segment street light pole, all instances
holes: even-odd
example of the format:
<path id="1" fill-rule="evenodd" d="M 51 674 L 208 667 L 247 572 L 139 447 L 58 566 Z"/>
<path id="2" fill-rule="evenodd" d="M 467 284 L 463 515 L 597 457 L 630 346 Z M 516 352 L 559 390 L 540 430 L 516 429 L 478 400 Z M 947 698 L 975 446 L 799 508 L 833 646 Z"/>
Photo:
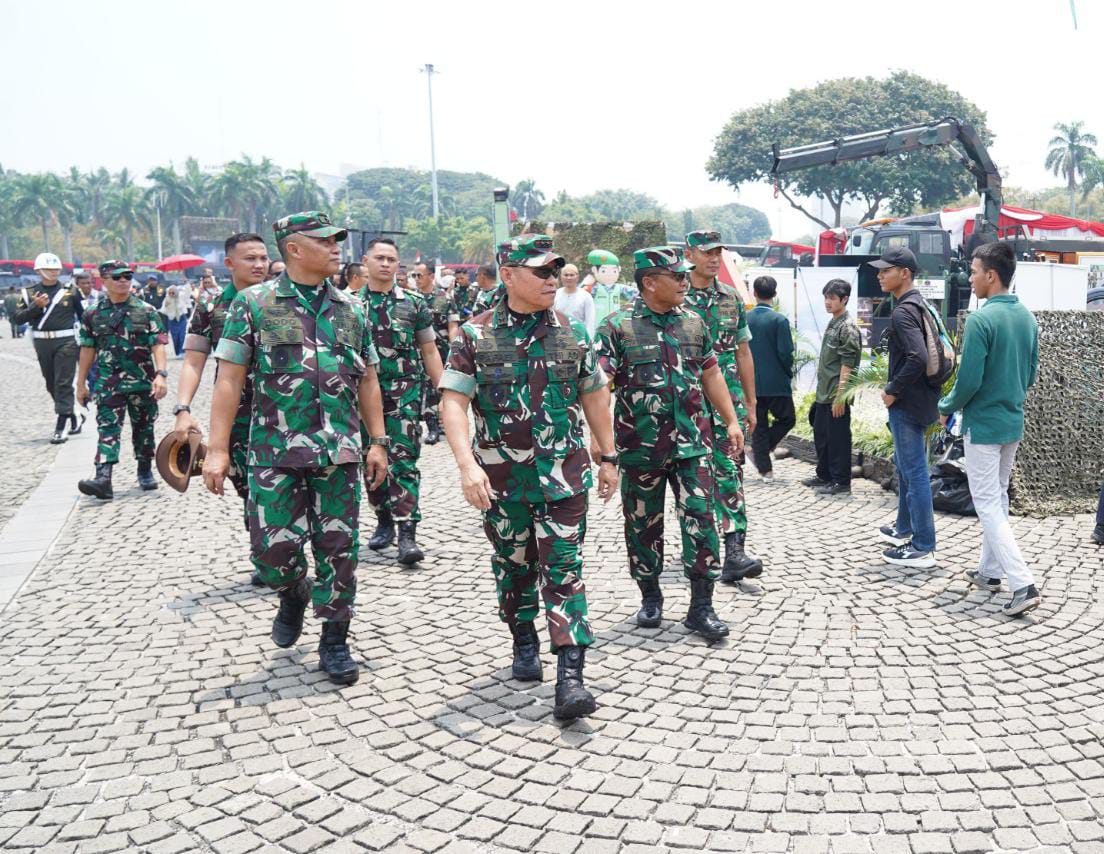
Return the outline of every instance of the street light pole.
<path id="1" fill-rule="evenodd" d="M 161 206 L 159 198 L 156 204 L 157 241 L 158 243 L 158 260 L 160 260 L 164 257 L 163 253 L 162 238 L 161 213 Z"/>
<path id="2" fill-rule="evenodd" d="M 431 153 L 431 179 L 432 201 L 432 216 L 435 221 L 439 214 L 438 202 L 438 187 L 436 166 L 432 92 L 432 77 L 435 72 L 434 65 L 426 64 L 423 69 L 427 76 L 430 131 Z"/>

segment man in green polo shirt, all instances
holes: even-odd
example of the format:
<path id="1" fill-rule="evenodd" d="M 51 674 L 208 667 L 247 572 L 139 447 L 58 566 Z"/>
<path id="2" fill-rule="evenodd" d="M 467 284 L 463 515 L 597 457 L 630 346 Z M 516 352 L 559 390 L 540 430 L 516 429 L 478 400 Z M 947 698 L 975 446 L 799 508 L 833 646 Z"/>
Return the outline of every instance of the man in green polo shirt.
<path id="1" fill-rule="evenodd" d="M 951 414 L 961 409 L 966 471 L 973 503 L 984 533 L 979 568 L 965 573 L 972 584 L 992 592 L 1000 591 L 1002 575 L 1007 576 L 1012 595 L 1002 613 L 1015 616 L 1037 607 L 1042 602 L 1031 571 L 1024 561 L 1008 520 L 1008 487 L 1014 460 L 1024 432 L 1024 402 L 1028 388 L 1035 382 L 1038 363 L 1038 328 L 1034 317 L 1009 290 L 1016 266 L 1015 254 L 1008 243 L 993 242 L 977 247 L 972 256 L 970 282 L 976 297 L 986 303 L 966 318 L 961 356 L 953 389 L 939 402 L 940 420 L 945 426 Z"/>

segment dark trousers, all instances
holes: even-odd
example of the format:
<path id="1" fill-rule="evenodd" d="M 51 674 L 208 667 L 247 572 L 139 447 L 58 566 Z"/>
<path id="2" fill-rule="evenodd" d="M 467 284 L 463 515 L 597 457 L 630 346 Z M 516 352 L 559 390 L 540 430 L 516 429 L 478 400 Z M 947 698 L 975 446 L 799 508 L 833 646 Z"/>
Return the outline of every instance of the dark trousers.
<path id="1" fill-rule="evenodd" d="M 753 462 L 761 475 L 772 470 L 770 454 L 795 425 L 796 421 L 795 410 L 792 396 L 769 396 L 757 398 L 756 414 L 757 426 L 751 438 L 752 454 Z M 768 425 L 768 416 L 773 416 L 773 421 Z"/>
<path id="2" fill-rule="evenodd" d="M 1104 526 L 1104 486 L 1102 486 L 1096 516 L 1096 524 L 1099 526 Z"/>
<path id="3" fill-rule="evenodd" d="M 40 367 L 48 392 L 54 401 L 55 413 L 60 416 L 71 416 L 74 411 L 74 382 L 77 365 L 78 348 L 75 336 L 66 338 L 44 339 L 36 338 L 33 342 Z"/>
<path id="4" fill-rule="evenodd" d="M 167 323 L 174 350 L 174 354 L 178 356 L 182 354 L 185 337 L 189 319 L 187 314 L 175 320 L 167 319 Z"/>
<path id="5" fill-rule="evenodd" d="M 815 403 L 813 411 L 813 419 L 814 440 L 817 457 L 816 475 L 822 480 L 850 484 L 851 479 L 851 416 L 850 407 L 846 406 L 842 417 L 834 418 L 831 412 L 832 404 Z"/>

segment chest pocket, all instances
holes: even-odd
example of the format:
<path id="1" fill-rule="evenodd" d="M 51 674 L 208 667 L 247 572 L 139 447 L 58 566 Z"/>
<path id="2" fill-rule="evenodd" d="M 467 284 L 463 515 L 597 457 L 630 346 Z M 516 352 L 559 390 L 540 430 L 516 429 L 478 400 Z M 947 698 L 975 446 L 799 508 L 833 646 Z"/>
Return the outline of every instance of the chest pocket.
<path id="1" fill-rule="evenodd" d="M 137 340 L 141 339 L 149 334 L 151 327 L 151 318 L 148 312 L 143 312 L 132 314 L 130 318 L 130 331 L 132 339 Z"/>
<path id="2" fill-rule="evenodd" d="M 342 304 L 335 304 L 333 325 L 336 341 L 346 347 L 359 351 L 362 345 L 362 327 L 357 321 L 356 315 L 352 307 Z"/>
<path id="3" fill-rule="evenodd" d="M 547 375 L 548 381 L 546 386 L 544 402 L 547 407 L 554 408 L 562 408 L 570 406 L 575 403 L 578 397 L 578 387 L 579 359 L 556 362 L 547 366 Z"/>
<path id="4" fill-rule="evenodd" d="M 515 362 L 498 362 L 482 364 L 477 363 L 476 373 L 477 389 L 477 400 L 485 411 L 507 412 L 518 409 L 520 398 L 520 382 L 524 377 L 519 378 L 517 374 L 520 364 Z"/>
<path id="5" fill-rule="evenodd" d="M 303 346 L 304 336 L 302 326 L 291 306 L 275 305 L 265 307 L 262 314 L 260 337 L 262 355 L 258 365 L 260 373 L 296 373 L 303 371 Z"/>
<path id="6" fill-rule="evenodd" d="M 626 348 L 625 356 L 627 379 L 627 387 L 657 390 L 666 386 L 666 378 L 662 358 L 661 346 L 657 343 L 631 346 Z"/>
<path id="7" fill-rule="evenodd" d="M 414 333 L 415 308 L 410 299 L 396 300 L 390 319 L 390 332 L 391 346 L 397 350 L 404 350 L 413 348 Z"/>

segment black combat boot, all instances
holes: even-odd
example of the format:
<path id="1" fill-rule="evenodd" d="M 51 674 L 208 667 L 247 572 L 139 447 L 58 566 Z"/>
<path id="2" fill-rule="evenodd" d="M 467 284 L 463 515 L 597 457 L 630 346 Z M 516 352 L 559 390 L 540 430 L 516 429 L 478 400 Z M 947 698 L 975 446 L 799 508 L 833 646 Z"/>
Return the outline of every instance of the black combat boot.
<path id="1" fill-rule="evenodd" d="M 725 557 L 720 581 L 727 583 L 734 583 L 745 578 L 754 578 L 760 576 L 763 571 L 762 561 L 746 553 L 744 548 L 745 536 L 744 532 L 733 532 L 725 535 Z"/>
<path id="2" fill-rule="evenodd" d="M 377 512 L 377 526 L 368 542 L 368 547 L 373 550 L 380 550 L 390 545 L 394 542 L 395 534 L 395 529 L 393 520 L 390 511 L 386 509 L 382 509 Z"/>
<path id="3" fill-rule="evenodd" d="M 542 667 L 539 655 L 540 649 L 540 643 L 538 634 L 532 621 L 511 626 L 511 632 L 514 638 L 513 649 L 512 676 L 519 681 L 543 681 Z"/>
<path id="4" fill-rule="evenodd" d="M 318 649 L 319 654 L 320 668 L 327 673 L 331 681 L 338 684 L 348 685 L 357 681 L 360 669 L 350 655 L 347 640 L 349 621 L 329 621 L 323 623 L 321 636 Z"/>
<path id="5" fill-rule="evenodd" d="M 295 644 L 302 631 L 305 611 L 310 601 L 312 585 L 309 579 L 305 577 L 300 579 L 289 587 L 279 592 L 280 603 L 278 612 L 273 622 L 271 638 L 278 647 L 287 648 Z"/>
<path id="6" fill-rule="evenodd" d="M 637 582 L 642 595 L 642 605 L 637 615 L 637 624 L 641 627 L 652 628 L 661 626 L 662 616 L 662 609 L 664 598 L 661 591 L 658 577 L 642 579 Z"/>
<path id="7" fill-rule="evenodd" d="M 711 643 L 721 639 L 729 634 L 729 627 L 717 617 L 712 604 L 712 595 L 714 587 L 714 581 L 706 578 L 694 578 L 690 580 L 691 594 L 691 601 L 688 614 L 684 621 L 684 625 L 692 631 L 696 632 Z"/>
<path id="8" fill-rule="evenodd" d="M 427 428 L 427 435 L 424 442 L 428 445 L 433 445 L 439 443 L 441 436 L 441 425 L 437 413 L 432 411 L 425 414 L 425 421 Z"/>
<path id="9" fill-rule="evenodd" d="M 109 500 L 113 498 L 112 476 L 112 463 L 97 463 L 95 469 L 95 478 L 78 481 L 78 488 L 81 493 L 104 500 Z"/>
<path id="10" fill-rule="evenodd" d="M 585 655 L 585 648 L 577 646 L 565 646 L 558 649 L 557 681 L 555 687 L 555 705 L 553 709 L 554 717 L 561 720 L 570 720 L 588 715 L 594 712 L 597 707 L 596 701 L 583 685 L 583 670 Z"/>
<path id="11" fill-rule="evenodd" d="M 56 421 L 55 429 L 50 440 L 50 444 L 60 444 L 68 440 L 65 433 L 67 423 L 71 417 L 67 415 L 58 415 Z"/>
<path id="12" fill-rule="evenodd" d="M 417 522 L 408 520 L 398 523 L 398 560 L 401 564 L 410 565 L 419 562 L 425 557 L 415 540 Z"/>
<path id="13" fill-rule="evenodd" d="M 152 460 L 141 460 L 138 462 L 137 477 L 138 483 L 141 489 L 145 491 L 156 490 L 158 487 L 155 479 L 152 473 Z"/>
<path id="14" fill-rule="evenodd" d="M 81 433 L 87 417 L 82 413 L 78 415 L 76 414 L 69 416 L 70 420 L 69 435 L 77 435 Z"/>

